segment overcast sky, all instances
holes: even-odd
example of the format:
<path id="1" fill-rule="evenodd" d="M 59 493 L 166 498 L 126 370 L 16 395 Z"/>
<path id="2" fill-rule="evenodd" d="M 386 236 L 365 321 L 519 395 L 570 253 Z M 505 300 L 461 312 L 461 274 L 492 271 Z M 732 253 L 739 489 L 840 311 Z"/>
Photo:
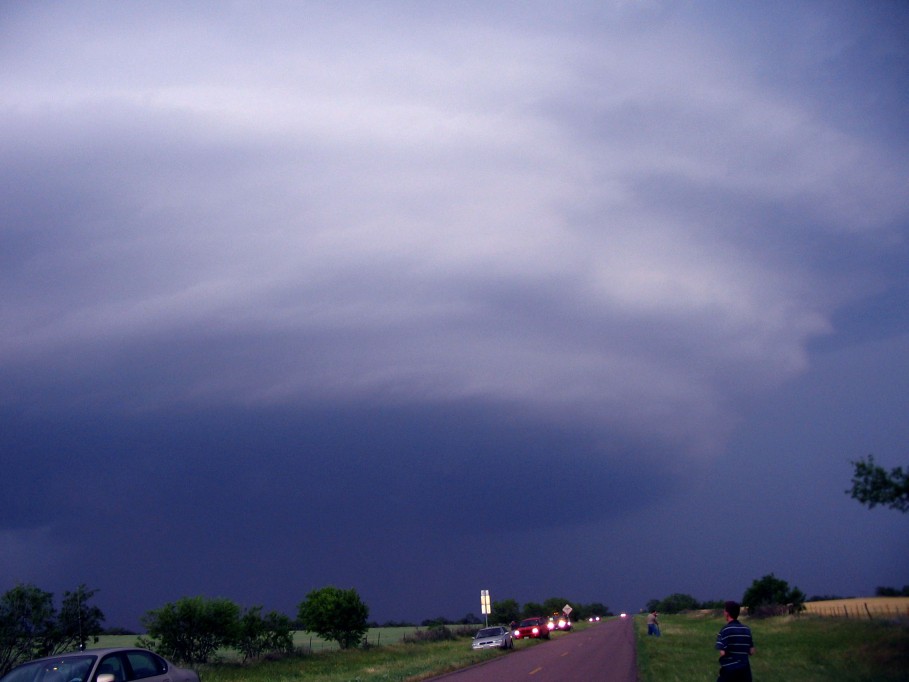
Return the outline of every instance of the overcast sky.
<path id="1" fill-rule="evenodd" d="M 753 580 L 771 572 L 810 595 L 871 596 L 877 586 L 909 585 L 909 514 L 863 507 L 847 496 L 853 461 L 872 452 L 885 467 L 909 464 L 909 40 L 909 5 L 899 2 L 479 2 L 6 2 L 0 13 L 0 590 L 28 582 L 59 595 L 85 582 L 112 626 L 136 627 L 143 613 L 184 596 L 222 597 L 291 614 L 310 590 L 327 585 L 357 588 L 377 621 L 480 614 L 479 591 L 525 603 L 555 596 L 630 611 L 677 591 L 705 599 L 739 598 Z"/>

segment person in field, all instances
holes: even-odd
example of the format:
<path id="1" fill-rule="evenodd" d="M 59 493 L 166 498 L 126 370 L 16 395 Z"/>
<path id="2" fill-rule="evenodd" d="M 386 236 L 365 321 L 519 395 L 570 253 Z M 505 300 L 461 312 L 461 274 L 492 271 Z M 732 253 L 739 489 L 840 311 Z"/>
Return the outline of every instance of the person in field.
<path id="1" fill-rule="evenodd" d="M 648 635 L 656 636 L 659 637 L 661 633 L 660 632 L 658 616 L 656 609 L 647 615 L 647 623 Z"/>
<path id="2" fill-rule="evenodd" d="M 725 601 L 724 606 L 724 615 L 727 623 L 718 633 L 715 647 L 720 653 L 720 672 L 716 682 L 752 682 L 750 663 L 750 656 L 755 654 L 755 646 L 750 628 L 740 623 L 738 619 L 740 612 L 740 605 L 734 601 Z"/>

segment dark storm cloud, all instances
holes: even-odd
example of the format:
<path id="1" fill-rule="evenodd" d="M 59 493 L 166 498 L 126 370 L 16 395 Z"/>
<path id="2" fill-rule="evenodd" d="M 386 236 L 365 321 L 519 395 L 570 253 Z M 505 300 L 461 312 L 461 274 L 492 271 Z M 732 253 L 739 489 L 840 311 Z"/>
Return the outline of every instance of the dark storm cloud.
<path id="1" fill-rule="evenodd" d="M 391 3 L 146 6 L 102 4 L 5 6 L 0 17 L 0 265 L 0 415 L 6 476 L 0 508 L 4 576 L 68 588 L 79 582 L 98 583 L 125 622 L 183 592 L 217 593 L 284 608 L 309 588 L 336 581 L 361 585 L 383 617 L 422 617 L 451 608 L 487 578 L 501 596 L 538 600 L 577 584 L 580 600 L 643 599 L 675 591 L 711 590 L 707 567 L 693 563 L 676 584 L 653 568 L 623 579 L 615 554 L 641 565 L 656 544 L 714 557 L 702 534 L 725 476 L 744 481 L 742 489 L 775 490 L 771 472 L 805 475 L 772 434 L 793 432 L 785 413 L 754 426 L 766 401 L 788 405 L 806 383 L 867 395 L 870 405 L 898 400 L 904 370 L 882 371 L 905 351 L 907 176 L 905 11 L 897 6 L 782 4 L 769 11 L 718 4 L 689 9 L 660 3 L 462 4 Z M 806 425 L 826 424 L 834 407 L 819 400 L 799 421 L 816 439 L 801 457 L 818 469 L 865 453 L 861 437 L 832 444 Z M 515 557 L 562 551 L 604 568 L 594 577 L 573 566 L 546 577 L 515 574 Z M 856 419 L 853 427 L 886 458 L 900 455 L 894 423 Z M 898 582 L 877 555 L 871 549 L 860 579 Z M 862 362 L 875 381 L 835 380 L 837 368 Z M 846 503 L 839 482 L 824 480 L 834 494 L 814 493 L 825 509 Z M 408 577 L 423 571 L 438 577 L 403 601 Z M 782 547 L 769 557 L 820 583 Z M 143 599 L 129 595 L 129 582 L 157 575 Z M 781 519 L 794 508 L 789 496 L 770 494 Z M 859 590 L 841 582 L 816 591 Z M 756 538 L 773 532 L 756 521 Z M 191 554 L 191 567 L 170 559 Z"/>

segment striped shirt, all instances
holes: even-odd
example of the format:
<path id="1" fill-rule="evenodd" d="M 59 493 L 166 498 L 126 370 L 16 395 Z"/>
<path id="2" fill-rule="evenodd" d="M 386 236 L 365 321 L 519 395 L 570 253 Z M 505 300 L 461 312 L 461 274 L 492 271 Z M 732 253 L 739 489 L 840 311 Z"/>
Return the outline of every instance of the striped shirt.
<path id="1" fill-rule="evenodd" d="M 721 669 L 728 670 L 743 669 L 749 667 L 749 659 L 750 651 L 754 646 L 751 630 L 748 626 L 743 625 L 737 620 L 731 620 L 718 632 L 715 649 L 726 652 L 720 659 Z"/>

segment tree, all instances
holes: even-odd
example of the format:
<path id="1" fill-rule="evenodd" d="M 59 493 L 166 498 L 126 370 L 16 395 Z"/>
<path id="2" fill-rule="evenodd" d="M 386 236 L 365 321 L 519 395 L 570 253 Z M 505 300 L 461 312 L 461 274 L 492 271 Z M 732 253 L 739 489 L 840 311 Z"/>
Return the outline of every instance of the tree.
<path id="1" fill-rule="evenodd" d="M 543 603 L 543 615 L 561 614 L 564 606 L 569 603 L 569 600 L 561 597 L 553 597 L 546 599 Z"/>
<path id="2" fill-rule="evenodd" d="M 156 610 L 150 611 L 140 619 L 148 635 L 139 639 L 140 645 L 153 649 L 165 656 L 191 665 L 207 662 L 210 656 L 219 648 L 233 646 L 237 639 L 239 631 L 240 606 L 225 598 L 208 599 L 201 597 L 183 597 L 175 603 L 169 603 Z"/>
<path id="3" fill-rule="evenodd" d="M 53 604 L 53 595 L 31 584 L 20 584 L 0 596 L 0 675 L 22 662 L 45 655 L 54 642 L 55 612 Z"/>
<path id="4" fill-rule="evenodd" d="M 612 614 L 608 606 L 598 602 L 595 602 L 582 607 L 586 617 L 594 616 L 605 617 L 612 615 Z"/>
<path id="5" fill-rule="evenodd" d="M 690 595 L 679 593 L 675 593 L 661 600 L 650 600 L 647 605 L 648 612 L 656 611 L 667 614 L 677 614 L 685 611 L 694 610 L 702 608 L 700 602 Z"/>
<path id="6" fill-rule="evenodd" d="M 243 655 L 244 662 L 267 653 L 287 653 L 293 650 L 293 643 L 290 619 L 286 616 L 275 611 L 270 612 L 263 617 L 261 614 L 262 606 L 254 606 L 249 609 L 240 617 L 235 645 L 236 649 Z"/>
<path id="7" fill-rule="evenodd" d="M 96 637 L 101 631 L 101 623 L 105 619 L 101 610 L 87 603 L 96 592 L 81 585 L 73 592 L 65 592 L 61 610 L 58 614 L 54 606 L 53 594 L 29 584 L 20 584 L 0 596 L 0 676 L 16 665 L 34 658 L 51 655 L 78 647 L 83 647 L 89 637 Z"/>
<path id="8" fill-rule="evenodd" d="M 526 618 L 545 615 L 545 610 L 542 604 L 534 602 L 526 602 L 522 611 L 522 617 Z"/>
<path id="9" fill-rule="evenodd" d="M 893 587 L 880 586 L 876 588 L 875 596 L 892 597 L 909 597 L 909 585 L 905 585 L 901 590 Z"/>
<path id="10" fill-rule="evenodd" d="M 344 590 L 329 586 L 311 591 L 299 606 L 298 617 L 304 628 L 326 639 L 338 642 L 342 649 L 358 646 L 367 631 L 368 608 L 354 589 Z"/>
<path id="11" fill-rule="evenodd" d="M 888 472 L 883 468 L 875 464 L 873 455 L 869 454 L 867 458 L 853 461 L 854 470 L 851 489 L 846 491 L 854 499 L 871 509 L 878 505 L 889 507 L 905 513 L 909 510 L 909 472 L 900 467 L 893 468 Z"/>
<path id="12" fill-rule="evenodd" d="M 520 617 L 520 608 L 518 602 L 512 598 L 499 601 L 493 601 L 491 607 L 490 622 L 497 624 L 508 624 L 518 621 Z"/>
<path id="13" fill-rule="evenodd" d="M 746 591 L 742 599 L 742 605 L 748 608 L 750 615 L 774 615 L 787 612 L 800 611 L 804 608 L 805 594 L 796 587 L 790 588 L 787 582 L 776 577 L 773 573 L 754 581 Z"/>
<path id="14" fill-rule="evenodd" d="M 98 590 L 89 590 L 83 583 L 74 592 L 65 592 L 57 622 L 57 641 L 53 650 L 48 653 L 53 654 L 77 648 L 84 649 L 89 638 L 96 642 L 102 631 L 102 624 L 104 620 L 104 615 L 98 607 L 89 605 L 89 600 L 96 594 Z"/>

